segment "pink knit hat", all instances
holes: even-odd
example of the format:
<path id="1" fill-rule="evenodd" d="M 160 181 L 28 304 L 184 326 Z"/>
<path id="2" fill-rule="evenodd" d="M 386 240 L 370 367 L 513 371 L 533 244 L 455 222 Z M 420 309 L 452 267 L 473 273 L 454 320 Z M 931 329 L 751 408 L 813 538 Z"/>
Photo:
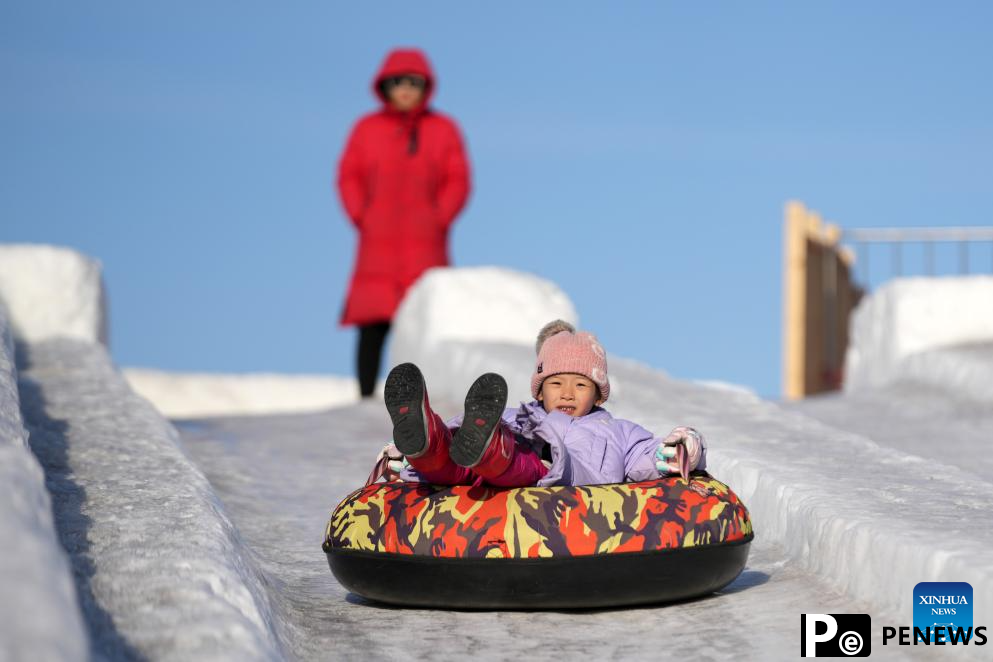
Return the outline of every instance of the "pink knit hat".
<path id="1" fill-rule="evenodd" d="M 555 374 L 572 373 L 583 375 L 593 381 L 599 389 L 603 401 L 608 400 L 610 388 L 607 372 L 606 352 L 593 334 L 586 332 L 577 332 L 571 324 L 561 320 L 556 320 L 545 325 L 539 333 L 536 345 L 537 359 L 531 383 L 533 397 L 537 399 L 544 379 Z"/>

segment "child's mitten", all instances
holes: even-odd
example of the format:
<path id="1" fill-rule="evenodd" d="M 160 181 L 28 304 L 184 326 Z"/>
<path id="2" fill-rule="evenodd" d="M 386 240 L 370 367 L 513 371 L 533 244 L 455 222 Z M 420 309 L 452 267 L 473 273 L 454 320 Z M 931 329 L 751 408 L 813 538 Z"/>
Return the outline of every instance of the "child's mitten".
<path id="1" fill-rule="evenodd" d="M 666 475 L 672 473 L 682 473 L 680 464 L 677 460 L 678 453 L 677 446 L 683 446 L 685 458 L 685 471 L 702 470 L 706 468 L 706 443 L 703 435 L 691 427 L 680 426 L 673 429 L 667 437 L 661 441 L 656 451 L 656 467 L 661 475 Z"/>
<path id="2" fill-rule="evenodd" d="M 366 484 L 370 484 L 376 481 L 379 477 L 383 477 L 387 482 L 400 480 L 399 475 L 409 464 L 406 458 L 396 447 L 392 440 L 377 454 L 375 466 Z"/>

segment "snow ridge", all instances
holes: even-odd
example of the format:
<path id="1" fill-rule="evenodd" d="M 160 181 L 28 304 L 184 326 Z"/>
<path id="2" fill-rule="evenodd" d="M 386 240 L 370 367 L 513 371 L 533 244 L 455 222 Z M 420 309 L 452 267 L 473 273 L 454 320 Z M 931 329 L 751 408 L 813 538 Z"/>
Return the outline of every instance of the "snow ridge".
<path id="1" fill-rule="evenodd" d="M 204 659 L 255 660 L 282 659 L 283 651 L 277 632 L 278 623 L 258 572 L 206 478 L 181 451 L 175 429 L 146 401 L 132 392 L 101 345 L 69 338 L 58 338 L 25 346 L 19 357 L 21 405 L 33 450 L 45 469 L 62 543 L 69 553 L 82 608 L 92 639 L 92 653 L 99 658 Z"/>
<path id="2" fill-rule="evenodd" d="M 12 335 L 5 306 L 0 301 L 0 536 L 5 547 L 0 557 L 0 582 L 4 597 L 0 602 L 0 660 L 77 660 L 85 658 L 89 646 L 67 558 L 58 541 L 52 517 L 51 501 L 45 486 L 45 477 L 41 467 L 29 450 L 21 416 Z"/>
<path id="3" fill-rule="evenodd" d="M 108 344 L 108 330 L 106 294 L 102 277 L 102 267 L 99 261 L 69 248 L 39 244 L 0 244 L 0 297 L 7 306 L 12 333 L 19 340 L 34 342 L 54 337 L 70 337 Z"/>
<path id="4" fill-rule="evenodd" d="M 676 423 L 698 426 L 710 441 L 709 470 L 736 491 L 750 509 L 757 536 L 769 536 L 785 549 L 792 561 L 821 577 L 851 597 L 912 622 L 912 588 L 920 581 L 969 581 L 976 594 L 976 623 L 982 622 L 993 600 L 993 564 L 988 553 L 993 537 L 984 526 L 993 497 L 992 487 L 959 470 L 886 448 L 856 434 L 838 430 L 754 396 L 701 387 L 672 380 L 636 362 L 612 359 L 611 372 L 617 371 L 626 381 L 625 400 L 612 408 L 616 414 L 639 421 L 657 433 Z"/>

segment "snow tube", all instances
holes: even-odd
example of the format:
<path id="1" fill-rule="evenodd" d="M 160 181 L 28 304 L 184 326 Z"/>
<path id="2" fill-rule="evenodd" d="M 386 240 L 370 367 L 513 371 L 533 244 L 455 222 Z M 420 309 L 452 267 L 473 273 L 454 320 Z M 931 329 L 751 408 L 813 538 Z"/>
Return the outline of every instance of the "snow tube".
<path id="1" fill-rule="evenodd" d="M 744 568 L 753 534 L 747 509 L 727 486 L 701 471 L 688 478 L 668 477 L 646 482 L 604 485 L 509 488 L 478 486 L 441 486 L 403 482 L 375 483 L 352 493 L 332 512 L 323 545 L 331 570 L 341 584 L 355 594 L 378 601 L 409 606 L 460 608 L 593 608 L 680 600 L 715 592 L 730 583 Z"/>

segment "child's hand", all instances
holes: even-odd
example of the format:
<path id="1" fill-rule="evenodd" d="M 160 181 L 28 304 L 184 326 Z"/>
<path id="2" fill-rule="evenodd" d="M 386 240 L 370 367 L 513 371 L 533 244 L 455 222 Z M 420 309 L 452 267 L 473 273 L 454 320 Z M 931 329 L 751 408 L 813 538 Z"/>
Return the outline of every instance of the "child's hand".
<path id="1" fill-rule="evenodd" d="M 387 467 L 383 476 L 387 482 L 400 480 L 399 475 L 410 464 L 405 457 L 396 447 L 392 441 L 385 445 L 377 456 L 377 461 L 384 457 L 388 459 Z"/>
<path id="2" fill-rule="evenodd" d="M 704 468 L 705 462 L 706 443 L 702 434 L 690 427 L 682 426 L 673 429 L 667 437 L 661 441 L 656 451 L 656 467 L 661 476 L 673 473 L 681 473 L 677 460 L 677 446 L 681 444 L 686 452 L 687 462 L 686 472 Z"/>

